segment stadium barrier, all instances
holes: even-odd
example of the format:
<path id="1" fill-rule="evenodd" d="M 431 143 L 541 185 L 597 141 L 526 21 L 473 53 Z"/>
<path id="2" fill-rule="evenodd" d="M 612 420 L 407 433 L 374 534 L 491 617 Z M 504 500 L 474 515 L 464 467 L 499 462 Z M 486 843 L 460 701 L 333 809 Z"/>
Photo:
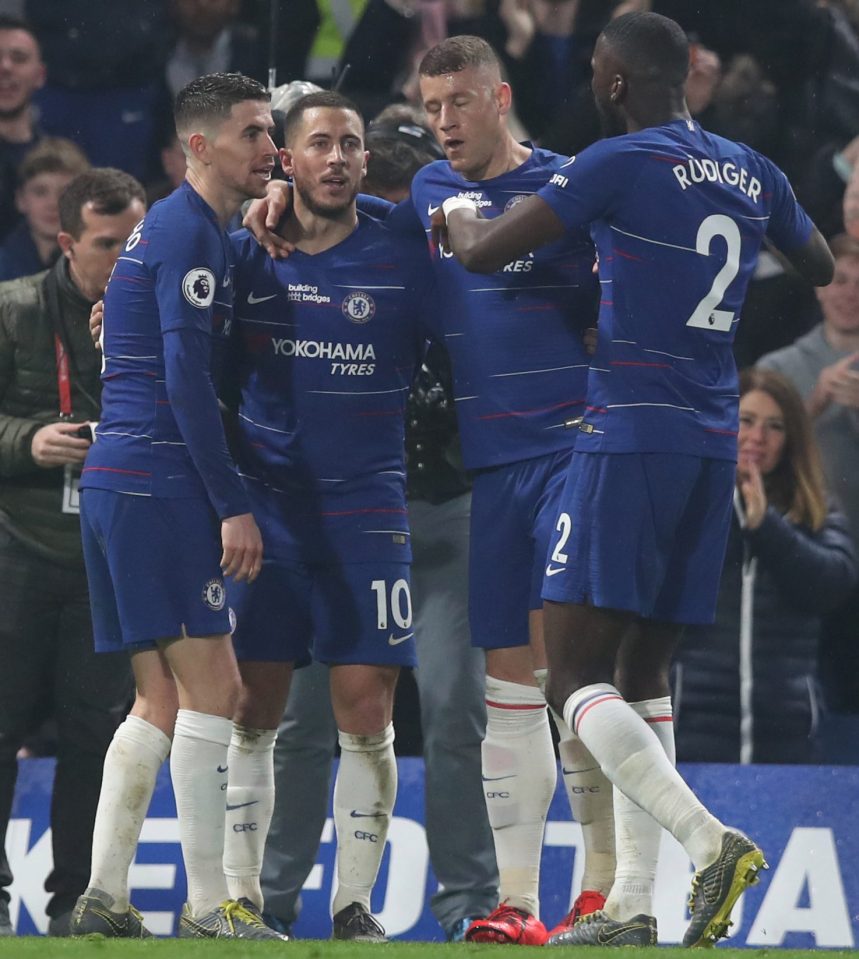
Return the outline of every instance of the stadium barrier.
<path id="1" fill-rule="evenodd" d="M 817 948 L 853 948 L 859 935 L 859 766 L 740 766 L 692 764 L 681 768 L 691 786 L 718 817 L 748 832 L 762 844 L 771 867 L 761 882 L 742 899 L 734 913 L 733 946 Z M 408 940 L 438 940 L 443 936 L 429 909 L 430 898 L 437 886 L 429 861 L 424 828 L 424 779 L 422 759 L 399 759 L 399 793 L 383 863 L 373 897 L 372 908 L 391 935 Z M 54 760 L 22 760 L 6 847 L 15 878 L 11 903 L 12 921 L 21 935 L 46 930 L 44 881 L 51 868 L 49 813 Z M 164 764 L 129 879 L 135 904 L 143 911 L 147 926 L 158 935 L 172 935 L 186 891 L 169 772 Z M 578 887 L 582 865 L 580 827 L 572 822 L 560 782 L 547 823 L 541 878 L 542 914 L 548 926 L 562 917 Z M 685 928 L 691 866 L 681 847 L 666 835 L 663 843 L 657 882 L 656 910 L 661 944 L 679 943 Z M 330 934 L 329 908 L 334 870 L 334 831 L 329 809 L 319 853 L 303 890 L 303 910 L 294 931 L 299 938 L 327 938 Z"/>

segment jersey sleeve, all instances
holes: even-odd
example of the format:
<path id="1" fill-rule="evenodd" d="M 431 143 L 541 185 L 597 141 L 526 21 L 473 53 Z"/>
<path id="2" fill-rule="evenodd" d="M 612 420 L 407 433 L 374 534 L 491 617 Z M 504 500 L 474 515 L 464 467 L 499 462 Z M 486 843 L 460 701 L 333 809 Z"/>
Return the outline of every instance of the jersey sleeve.
<path id="1" fill-rule="evenodd" d="M 814 224 L 797 201 L 791 186 L 785 174 L 773 163 L 765 157 L 759 156 L 766 179 L 765 191 L 770 193 L 770 217 L 767 227 L 767 235 L 779 249 L 786 252 L 802 246 L 809 240 Z"/>
<path id="2" fill-rule="evenodd" d="M 249 230 L 242 228 L 229 233 L 229 239 L 234 262 L 238 262 L 252 254 L 259 245 Z"/>
<path id="3" fill-rule="evenodd" d="M 211 337 L 198 330 L 178 328 L 164 336 L 164 351 L 166 390 L 176 422 L 194 465 L 202 479 L 210 501 L 220 520 L 250 512 L 249 501 L 228 450 L 215 389 L 209 373 L 211 345 Z"/>
<path id="4" fill-rule="evenodd" d="M 391 202 L 380 197 L 359 193 L 356 199 L 357 207 L 359 211 L 379 220 L 385 220 L 394 206 Z"/>
<path id="5" fill-rule="evenodd" d="M 413 260 L 415 268 L 412 290 L 416 309 L 416 316 L 422 336 L 426 339 L 439 339 L 443 341 L 443 332 L 440 314 L 441 305 L 436 272 L 433 267 L 428 247 L 423 241 L 416 238 L 413 249 Z"/>
<path id="6" fill-rule="evenodd" d="M 157 224 L 150 235 L 147 263 L 153 275 L 161 329 L 162 333 L 184 329 L 211 332 L 214 301 L 220 278 L 228 271 L 222 239 L 214 229 L 201 229 L 199 220 L 194 219 L 184 223 L 179 220 L 163 221 Z"/>
<path id="7" fill-rule="evenodd" d="M 624 155 L 616 150 L 606 148 L 612 141 L 601 141 L 572 157 L 552 174 L 548 181 L 537 193 L 552 209 L 567 228 L 571 230 L 586 228 L 588 224 L 602 217 L 611 207 L 619 187 L 631 173 L 624 170 Z"/>
<path id="8" fill-rule="evenodd" d="M 390 229 L 404 234 L 425 237 L 426 235 L 423 225 L 418 215 L 413 199 L 410 197 L 403 200 L 392 209 L 385 222 Z"/>

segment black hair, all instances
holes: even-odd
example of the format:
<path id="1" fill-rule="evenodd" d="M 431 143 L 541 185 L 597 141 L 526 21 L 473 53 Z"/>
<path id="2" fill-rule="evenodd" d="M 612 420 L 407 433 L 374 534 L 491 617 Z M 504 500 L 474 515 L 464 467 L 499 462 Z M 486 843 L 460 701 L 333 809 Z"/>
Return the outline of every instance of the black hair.
<path id="1" fill-rule="evenodd" d="M 394 125 L 391 130 L 384 124 L 375 128 L 371 125 L 367 132 L 366 145 L 369 155 L 363 189 L 367 192 L 387 196 L 392 192 L 408 189 L 416 172 L 425 165 L 444 156 L 435 139 L 429 131 L 411 124 Z"/>
<path id="2" fill-rule="evenodd" d="M 89 203 L 96 213 L 104 215 L 115 215 L 127 209 L 135 199 L 145 204 L 145 192 L 143 186 L 130 174 L 115 168 L 93 168 L 79 175 L 68 184 L 59 199 L 60 229 L 78 239 L 83 229 L 83 207 Z"/>
<path id="3" fill-rule="evenodd" d="M 176 130 L 180 132 L 194 125 L 222 121 L 228 117 L 234 105 L 250 100 L 270 102 L 271 93 L 259 82 L 240 73 L 213 73 L 194 79 L 178 92 L 174 104 L 174 118 Z"/>
<path id="4" fill-rule="evenodd" d="M 650 12 L 632 12 L 611 20 L 602 32 L 603 40 L 639 80 L 662 83 L 671 87 L 679 87 L 685 83 L 689 67 L 689 43 L 686 35 L 678 23 L 670 18 Z"/>
<path id="5" fill-rule="evenodd" d="M 366 145 L 368 149 L 385 141 L 400 144 L 420 155 L 425 156 L 424 163 L 434 160 L 440 160 L 445 158 L 445 153 L 432 132 L 421 124 L 407 121 L 375 120 L 368 125 L 366 133 Z"/>

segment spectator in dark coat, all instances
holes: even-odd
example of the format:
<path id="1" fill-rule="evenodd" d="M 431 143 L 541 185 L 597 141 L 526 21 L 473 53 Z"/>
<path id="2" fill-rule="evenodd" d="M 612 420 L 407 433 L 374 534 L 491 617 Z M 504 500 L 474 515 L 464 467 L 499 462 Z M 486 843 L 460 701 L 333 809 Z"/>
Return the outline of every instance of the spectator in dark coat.
<path id="1" fill-rule="evenodd" d="M 675 660 L 674 709 L 678 761 L 803 763 L 816 762 L 815 741 L 818 720 L 817 665 L 822 615 L 845 599 L 856 580 L 856 563 L 846 517 L 827 503 L 821 464 L 801 396 L 785 378 L 772 371 L 756 369 L 742 373 L 735 514 L 722 576 L 715 624 L 688 628 Z"/>
<path id="2" fill-rule="evenodd" d="M 120 250 L 145 211 L 141 184 L 119 170 L 90 170 L 76 177 L 61 195 L 59 244 L 64 254 L 51 270 L 0 285 L 0 580 L 3 584 L 3 611 L 0 626 L 0 838 L 6 836 L 17 772 L 16 755 L 26 736 L 42 723 L 47 706 L 57 720 L 58 746 L 51 809 L 53 867 L 45 882 L 49 935 L 68 935 L 71 910 L 88 882 L 94 821 L 107 748 L 132 699 L 133 686 L 127 657 L 121 653 L 102 655 L 94 653 L 88 589 L 82 550 L 78 500 L 79 470 L 91 441 L 91 424 L 100 418 L 100 357 L 89 334 L 90 307 L 101 295 Z M 12 935 L 8 889 L 13 879 L 5 849 L 0 844 L 0 935 Z M 33 916 L 42 929 L 46 922 Z"/>

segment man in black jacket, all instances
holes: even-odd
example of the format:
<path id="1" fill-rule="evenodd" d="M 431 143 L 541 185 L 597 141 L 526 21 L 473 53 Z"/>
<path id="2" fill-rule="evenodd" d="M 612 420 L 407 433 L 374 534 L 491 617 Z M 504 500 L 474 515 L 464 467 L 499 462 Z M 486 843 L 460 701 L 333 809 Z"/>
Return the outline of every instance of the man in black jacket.
<path id="1" fill-rule="evenodd" d="M 3 615 L 0 621 L 0 831 L 5 838 L 17 773 L 16 755 L 24 738 L 51 708 L 58 721 L 58 749 L 51 818 L 54 867 L 46 883 L 50 935 L 68 934 L 69 913 L 88 880 L 93 825 L 105 752 L 130 702 L 132 687 L 126 657 L 94 655 L 86 576 L 83 563 L 77 501 L 77 476 L 91 442 L 89 424 L 99 419 L 100 358 L 89 337 L 88 318 L 92 303 L 100 297 L 123 243 L 145 212 L 143 188 L 134 178 L 115 169 L 94 169 L 77 176 L 61 195 L 59 244 L 63 255 L 52 270 L 0 285 L 0 580 L 3 584 Z M 0 854 L 0 934 L 12 935 L 6 888 L 13 880 L 4 850 Z"/>

